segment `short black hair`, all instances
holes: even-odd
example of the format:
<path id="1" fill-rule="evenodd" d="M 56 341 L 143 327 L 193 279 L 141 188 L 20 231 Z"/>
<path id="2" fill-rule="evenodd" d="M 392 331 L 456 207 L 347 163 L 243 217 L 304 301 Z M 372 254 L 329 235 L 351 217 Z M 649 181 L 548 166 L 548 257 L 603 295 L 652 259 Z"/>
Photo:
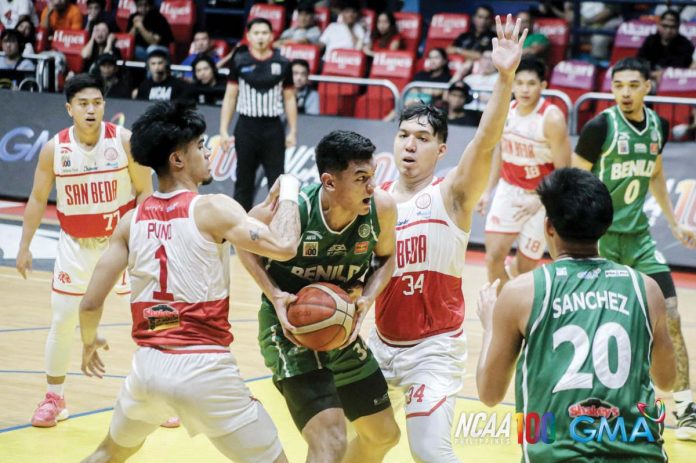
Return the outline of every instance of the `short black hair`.
<path id="1" fill-rule="evenodd" d="M 105 8 L 105 0 L 87 0 L 86 3 L 86 5 L 94 4 L 98 4 L 101 8 L 103 11 Z"/>
<path id="2" fill-rule="evenodd" d="M 614 77 L 617 72 L 631 70 L 637 71 L 643 76 L 645 80 L 650 80 L 650 67 L 649 63 L 645 60 L 640 58 L 632 57 L 620 59 L 613 67 L 611 76 Z"/>
<path id="3" fill-rule="evenodd" d="M 488 12 L 492 20 L 495 16 L 493 8 L 490 5 L 486 4 L 482 4 L 476 7 L 475 13 L 480 9 L 482 9 Z"/>
<path id="4" fill-rule="evenodd" d="M 345 171 L 351 161 L 369 161 L 372 157 L 376 147 L 369 139 L 353 131 L 335 130 L 323 137 L 317 145 L 315 151 L 315 157 L 318 170 L 321 175 L 326 172 L 335 173 Z"/>
<path id="5" fill-rule="evenodd" d="M 132 127 L 131 148 L 133 159 L 141 165 L 150 167 L 159 175 L 167 173 L 169 156 L 174 151 L 199 138 L 206 131 L 206 123 L 202 115 L 193 109 L 192 104 L 184 101 L 161 101 L 150 106 L 134 123 Z"/>
<path id="6" fill-rule="evenodd" d="M 561 168 L 554 171 L 543 179 L 536 190 L 546 211 L 546 215 L 561 238 L 565 241 L 586 244 L 594 243 L 606 232 L 613 220 L 613 210 L 612 199 L 606 186 L 591 172 L 575 168 Z"/>
<path id="7" fill-rule="evenodd" d="M 681 20 L 680 16 L 678 12 L 674 10 L 667 10 L 661 14 L 660 19 L 661 20 L 665 19 L 667 17 L 672 17 L 672 19 L 676 22 L 676 26 L 679 27 L 680 25 Z"/>
<path id="8" fill-rule="evenodd" d="M 307 60 L 306 60 L 298 58 L 297 59 L 293 59 L 290 64 L 291 64 L 291 70 L 295 65 L 299 65 L 302 66 L 306 69 L 309 74 L 310 70 L 310 66 Z"/>
<path id="9" fill-rule="evenodd" d="M 0 40 L 4 40 L 7 38 L 20 44 L 23 44 L 24 39 L 22 35 L 17 30 L 9 28 L 5 28 L 0 35 Z M 21 54 L 21 49 L 20 52 Z"/>
<path id="10" fill-rule="evenodd" d="M 529 55 L 522 58 L 515 72 L 515 75 L 523 71 L 526 71 L 536 73 L 541 82 L 546 80 L 547 68 L 545 63 L 540 59 L 536 57 Z"/>
<path id="11" fill-rule="evenodd" d="M 64 90 L 67 102 L 69 103 L 76 93 L 88 88 L 94 88 L 100 91 L 103 97 L 105 93 L 105 85 L 103 79 L 99 76 L 86 73 L 83 73 L 72 76 L 65 84 Z"/>
<path id="12" fill-rule="evenodd" d="M 248 22 L 246 28 L 247 31 L 250 31 L 254 24 L 263 24 L 267 25 L 270 31 L 273 32 L 272 24 L 271 23 L 268 19 L 259 17 L 255 17 Z"/>
<path id="13" fill-rule="evenodd" d="M 296 10 L 299 14 L 300 12 L 309 13 L 313 15 L 315 14 L 315 8 L 314 4 L 310 1 L 301 1 L 298 5 L 296 9 Z"/>
<path id="14" fill-rule="evenodd" d="M 421 102 L 406 107 L 401 114 L 399 120 L 399 127 L 402 122 L 415 119 L 425 118 L 428 124 L 432 127 L 435 137 L 439 137 L 443 143 L 446 143 L 448 136 L 448 129 L 447 114 L 443 111 L 432 105 L 428 105 Z"/>

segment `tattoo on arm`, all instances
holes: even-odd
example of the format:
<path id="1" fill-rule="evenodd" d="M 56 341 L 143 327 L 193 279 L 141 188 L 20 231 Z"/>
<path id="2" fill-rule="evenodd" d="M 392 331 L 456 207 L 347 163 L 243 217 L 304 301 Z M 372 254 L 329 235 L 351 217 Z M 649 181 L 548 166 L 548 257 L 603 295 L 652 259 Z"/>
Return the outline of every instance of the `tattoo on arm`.
<path id="1" fill-rule="evenodd" d="M 258 228 L 254 228 L 256 229 L 251 229 L 249 230 L 250 238 L 253 241 L 255 241 L 259 239 L 259 232 Z"/>

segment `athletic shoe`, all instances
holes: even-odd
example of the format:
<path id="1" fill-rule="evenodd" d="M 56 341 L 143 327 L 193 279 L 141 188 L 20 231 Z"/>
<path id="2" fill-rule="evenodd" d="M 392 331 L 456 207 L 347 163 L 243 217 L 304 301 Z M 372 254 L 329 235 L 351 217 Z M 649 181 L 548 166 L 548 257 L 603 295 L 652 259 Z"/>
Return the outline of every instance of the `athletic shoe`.
<path id="1" fill-rule="evenodd" d="M 180 421 L 178 417 L 172 417 L 165 422 L 160 425 L 161 427 L 168 428 L 177 428 L 181 425 Z"/>
<path id="2" fill-rule="evenodd" d="M 673 413 L 677 419 L 677 428 L 675 431 L 676 438 L 682 440 L 696 440 L 696 403 L 691 402 L 687 407 L 683 414 L 678 416 L 676 412 Z"/>
<path id="3" fill-rule="evenodd" d="M 51 392 L 47 392 L 43 401 L 38 406 L 34 412 L 31 422 L 32 425 L 36 427 L 51 427 L 56 426 L 57 422 L 67 419 L 69 416 L 69 412 L 66 406 L 65 400 L 57 394 Z"/>

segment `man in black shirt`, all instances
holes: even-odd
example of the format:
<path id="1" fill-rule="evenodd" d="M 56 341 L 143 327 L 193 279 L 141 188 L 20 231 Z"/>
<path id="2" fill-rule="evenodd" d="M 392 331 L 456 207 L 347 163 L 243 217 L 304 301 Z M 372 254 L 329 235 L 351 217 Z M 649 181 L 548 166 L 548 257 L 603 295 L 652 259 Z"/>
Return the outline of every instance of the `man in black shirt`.
<path id="1" fill-rule="evenodd" d="M 234 197 L 246 210 L 250 209 L 254 202 L 256 172 L 260 163 L 263 167 L 269 187 L 284 172 L 285 148 L 296 145 L 297 107 L 291 69 L 289 61 L 280 55 L 279 50 L 271 48 L 272 32 L 270 21 L 262 18 L 254 18 L 247 25 L 247 38 L 249 45 L 238 48 L 232 56 L 229 66 L 230 72 L 221 112 L 220 129 L 221 146 L 227 150 L 234 141 L 237 157 L 236 178 Z M 227 130 L 236 109 L 239 114 L 232 141 Z M 281 118 L 284 112 L 287 120 L 288 130 L 287 136 Z"/>
<path id="2" fill-rule="evenodd" d="M 460 34 L 454 41 L 452 45 L 446 49 L 449 54 L 458 54 L 470 60 L 475 60 L 479 59 L 484 51 L 492 50 L 492 38 L 496 36 L 491 30 L 494 13 L 491 7 L 486 5 L 480 5 L 477 9 L 473 19 L 473 27 L 469 32 Z"/>
<path id="3" fill-rule="evenodd" d="M 457 81 L 452 84 L 447 92 L 446 101 L 448 123 L 451 125 L 474 126 L 475 127 L 479 125 L 482 114 L 480 111 L 470 110 L 464 109 L 464 106 L 473 100 L 470 87 L 462 81 Z"/>
<path id="4" fill-rule="evenodd" d="M 129 17 L 127 28 L 128 33 L 135 37 L 135 58 L 143 62 L 147 56 L 149 46 L 157 45 L 167 47 L 174 41 L 170 25 L 164 17 L 154 6 L 154 0 L 138 0 L 136 4 L 136 12 Z"/>
<path id="5" fill-rule="evenodd" d="M 637 56 L 646 60 L 650 63 L 651 69 L 651 78 L 658 79 L 665 68 L 669 67 L 686 68 L 690 67 L 694 50 L 694 46 L 689 39 L 679 33 L 680 19 L 679 14 L 672 10 L 668 10 L 661 15 L 658 25 L 658 32 L 647 37 L 640 49 Z"/>
<path id="6" fill-rule="evenodd" d="M 157 101 L 161 100 L 168 101 L 179 99 L 188 98 L 189 86 L 185 81 L 171 76 L 169 65 L 169 58 L 168 53 L 158 48 L 153 50 L 148 54 L 147 65 L 149 75 L 134 92 L 134 98 L 142 100 Z"/>

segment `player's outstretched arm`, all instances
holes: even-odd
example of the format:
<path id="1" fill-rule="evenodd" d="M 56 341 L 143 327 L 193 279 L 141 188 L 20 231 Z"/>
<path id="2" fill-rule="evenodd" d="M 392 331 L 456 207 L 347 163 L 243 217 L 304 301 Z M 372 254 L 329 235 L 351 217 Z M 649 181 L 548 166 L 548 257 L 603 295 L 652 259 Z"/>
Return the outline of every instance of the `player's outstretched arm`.
<path id="1" fill-rule="evenodd" d="M 486 284 L 479 293 L 478 310 L 484 332 L 482 346 L 477 369 L 476 382 L 480 400 L 489 407 L 495 406 L 503 400 L 513 375 L 516 360 L 518 356 L 534 296 L 532 273 L 526 273 L 506 284 L 498 297 L 496 295 L 499 280 L 491 284 Z"/>
<path id="2" fill-rule="evenodd" d="M 476 211 L 481 215 L 486 215 L 489 203 L 492 198 L 492 193 L 499 181 L 501 174 L 500 172 L 501 168 L 501 148 L 499 143 L 494 149 L 492 157 L 489 175 L 488 182 L 484 191 L 476 206 Z"/>
<path id="3" fill-rule="evenodd" d="M 647 298 L 648 309 L 653 333 L 653 342 L 650 374 L 653 381 L 659 388 L 665 391 L 672 391 L 674 385 L 676 380 L 676 364 L 674 348 L 670 337 L 668 333 L 666 322 L 666 309 L 665 300 L 661 290 L 656 282 L 650 277 L 643 275 Z"/>
<path id="4" fill-rule="evenodd" d="M 526 28 L 520 38 L 520 20 L 513 27 L 512 16 L 508 14 L 505 26 L 501 24 L 500 16 L 496 16 L 496 24 L 497 38 L 493 39 L 492 60 L 499 74 L 490 99 L 482 116 L 480 124 L 473 138 L 464 151 L 457 166 L 448 173 L 443 183 L 442 189 L 449 209 L 453 214 L 458 226 L 464 230 L 469 230 L 471 226 L 472 213 L 487 183 L 493 150 L 500 140 L 509 107 L 515 71 L 520 61 L 522 53 L 522 46 L 527 35 Z"/>
<path id="5" fill-rule="evenodd" d="M 696 232 L 680 225 L 677 221 L 674 212 L 672 203 L 670 199 L 664 175 L 662 156 L 660 154 L 655 162 L 655 167 L 650 181 L 649 188 L 660 207 L 671 231 L 676 239 L 680 241 L 685 246 L 691 249 L 696 248 Z"/>
<path id="6" fill-rule="evenodd" d="M 29 248 L 34 235 L 41 222 L 55 178 L 53 165 L 54 161 L 54 142 L 52 138 L 42 149 L 39 155 L 38 163 L 35 170 L 34 181 L 31 193 L 24 212 L 22 235 L 16 261 L 16 268 L 23 277 L 26 278 L 26 271 L 31 269 L 32 265 L 32 256 Z"/>
<path id="7" fill-rule="evenodd" d="M 132 157 L 130 142 L 131 136 L 131 131 L 123 128 L 121 130 L 121 141 L 129 161 L 128 166 L 129 175 L 133 184 L 135 191 L 137 204 L 141 203 L 152 194 L 153 190 L 152 177 L 152 172 L 150 168 L 139 164 Z"/>
<path id="8" fill-rule="evenodd" d="M 121 277 L 128 264 L 128 245 L 131 217 L 134 212 L 130 210 L 119 222 L 109 242 L 109 246 L 96 265 L 88 286 L 87 290 L 80 303 L 79 316 L 81 335 L 83 346 L 82 371 L 88 376 L 96 376 L 101 378 L 104 372 L 104 366 L 98 354 L 98 348 L 108 349 L 105 339 L 98 337 L 97 328 L 103 312 L 103 305 L 107 296 Z"/>

